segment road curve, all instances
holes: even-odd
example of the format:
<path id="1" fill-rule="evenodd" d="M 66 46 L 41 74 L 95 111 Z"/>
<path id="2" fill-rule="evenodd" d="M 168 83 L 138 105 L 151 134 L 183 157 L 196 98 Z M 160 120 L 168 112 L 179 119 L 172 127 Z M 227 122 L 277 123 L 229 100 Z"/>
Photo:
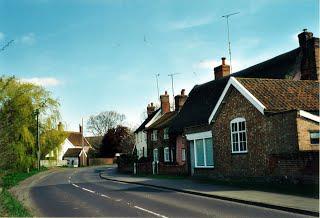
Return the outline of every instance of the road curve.
<path id="1" fill-rule="evenodd" d="M 89 168 L 66 169 L 52 173 L 35 183 L 30 190 L 30 196 L 34 205 L 40 213 L 36 216 L 55 217 L 133 217 L 233 217 L 308 217 L 302 215 L 275 210 L 237 203 L 171 191 L 138 185 L 128 184 L 104 180 L 99 177 L 100 171 L 114 171 L 109 167 L 87 167 Z"/>

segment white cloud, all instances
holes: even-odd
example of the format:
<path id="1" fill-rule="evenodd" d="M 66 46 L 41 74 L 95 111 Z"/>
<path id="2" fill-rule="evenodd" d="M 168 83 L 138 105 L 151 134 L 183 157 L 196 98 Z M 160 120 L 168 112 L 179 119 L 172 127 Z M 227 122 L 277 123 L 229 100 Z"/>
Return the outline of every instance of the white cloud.
<path id="1" fill-rule="evenodd" d="M 62 83 L 58 80 L 58 79 L 50 77 L 44 77 L 40 78 L 38 77 L 35 77 L 31 78 L 23 78 L 19 81 L 27 83 L 33 83 L 33 84 L 47 87 L 52 86 L 56 86 Z"/>
<path id="2" fill-rule="evenodd" d="M 212 16 L 206 16 L 208 17 L 204 17 L 195 19 L 188 19 L 177 21 L 173 21 L 169 23 L 169 28 L 171 29 L 178 30 L 190 28 L 205 25 L 211 23 L 213 20 Z"/>
<path id="3" fill-rule="evenodd" d="M 29 33 L 24 35 L 23 35 L 20 40 L 21 43 L 28 45 L 32 45 L 36 42 L 36 38 L 34 33 Z"/>
<path id="4" fill-rule="evenodd" d="M 0 41 L 1 41 L 5 38 L 5 34 L 2 32 L 0 32 Z"/>

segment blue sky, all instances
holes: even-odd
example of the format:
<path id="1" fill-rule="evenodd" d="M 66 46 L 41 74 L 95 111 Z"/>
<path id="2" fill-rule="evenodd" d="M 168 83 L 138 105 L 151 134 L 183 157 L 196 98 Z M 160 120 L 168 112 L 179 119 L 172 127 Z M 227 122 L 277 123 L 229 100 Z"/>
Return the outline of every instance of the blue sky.
<path id="1" fill-rule="evenodd" d="M 241 12 L 230 19 L 233 66 L 234 72 L 298 47 L 297 35 L 303 28 L 307 28 L 319 38 L 319 4 L 317 0 L 227 0 L 223 1 L 209 0 L 195 1 L 181 0 L 69 0 L 0 0 L 0 46 L 12 39 L 16 41 L 0 54 L 0 75 L 13 75 L 24 80 L 41 84 L 48 88 L 60 102 L 62 119 L 70 130 L 77 130 L 82 117 L 86 120 L 88 116 L 107 110 L 115 110 L 127 116 L 127 124 L 131 126 L 137 125 L 141 120 L 141 115 L 148 103 L 157 101 L 155 74 L 160 73 L 159 84 L 161 94 L 166 90 L 171 94 L 171 81 L 167 74 L 178 73 L 175 77 L 175 94 L 184 87 L 188 93 L 193 86 L 213 79 L 213 68 L 220 64 L 220 57 L 227 56 L 226 23 L 220 16 L 232 12 Z"/>

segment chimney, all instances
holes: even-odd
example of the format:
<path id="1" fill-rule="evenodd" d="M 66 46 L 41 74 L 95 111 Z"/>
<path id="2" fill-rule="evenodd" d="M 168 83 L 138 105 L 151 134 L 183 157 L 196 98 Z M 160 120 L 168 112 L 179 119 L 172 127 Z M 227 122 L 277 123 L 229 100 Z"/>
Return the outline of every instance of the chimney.
<path id="1" fill-rule="evenodd" d="M 151 104 L 148 104 L 147 109 L 147 113 L 148 117 L 155 111 L 155 107 L 151 101 Z"/>
<path id="2" fill-rule="evenodd" d="M 301 50 L 302 54 L 301 67 L 301 80 L 319 80 L 319 57 L 317 57 L 317 54 L 319 54 L 318 47 L 319 39 L 318 41 L 313 37 L 313 33 L 312 32 L 308 32 L 307 29 L 303 29 L 303 32 L 298 35 L 299 43 Z"/>
<path id="3" fill-rule="evenodd" d="M 164 95 L 160 95 L 161 107 L 161 113 L 163 114 L 169 112 L 170 112 L 170 108 L 169 95 L 168 96 L 167 92 L 166 90 Z"/>
<path id="4" fill-rule="evenodd" d="M 181 93 L 182 94 L 175 96 L 175 111 L 180 111 L 184 104 L 188 96 L 186 95 L 185 94 L 185 89 L 183 89 L 182 88 Z"/>
<path id="5" fill-rule="evenodd" d="M 83 126 L 79 125 L 79 132 L 82 133 L 83 129 L 82 131 L 82 127 Z"/>
<path id="6" fill-rule="evenodd" d="M 222 57 L 221 60 L 222 60 L 222 64 L 219 66 L 214 68 L 215 81 L 216 80 L 217 80 L 229 75 L 230 75 L 230 66 L 225 63 L 226 58 L 224 57 Z"/>
<path id="7" fill-rule="evenodd" d="M 63 131 L 63 126 L 62 122 L 59 122 L 58 125 L 58 131 Z"/>
<path id="8" fill-rule="evenodd" d="M 307 32 L 307 29 L 303 29 L 303 32 L 298 35 L 299 42 L 300 48 L 301 46 L 302 51 L 306 50 L 308 46 L 307 47 L 307 42 L 311 39 L 313 38 L 313 33 L 311 32 Z"/>

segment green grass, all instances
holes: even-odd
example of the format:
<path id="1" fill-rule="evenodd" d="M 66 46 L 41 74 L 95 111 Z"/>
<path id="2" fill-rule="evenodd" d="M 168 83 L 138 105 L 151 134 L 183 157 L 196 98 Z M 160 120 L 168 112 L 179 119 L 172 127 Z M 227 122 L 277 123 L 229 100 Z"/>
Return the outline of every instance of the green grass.
<path id="1" fill-rule="evenodd" d="M 2 186 L 7 189 L 9 189 L 14 186 L 18 184 L 19 184 L 19 182 L 24 180 L 29 177 L 38 173 L 39 172 L 43 171 L 47 169 L 45 168 L 41 168 L 40 171 L 39 171 L 36 169 L 31 169 L 29 173 L 27 172 L 9 172 L 11 171 L 6 172 L 4 176 L 2 178 Z"/>
<path id="2" fill-rule="evenodd" d="M 29 211 L 25 209 L 21 203 L 15 199 L 7 189 L 4 189 L 0 195 L 0 199 L 1 205 L 0 214 L 1 216 L 18 217 L 30 217 L 32 216 Z"/>
<path id="3" fill-rule="evenodd" d="M 30 212 L 26 209 L 23 206 L 19 201 L 14 198 L 8 190 L 12 187 L 17 185 L 22 181 L 29 177 L 46 170 L 46 168 L 41 168 L 39 172 L 37 169 L 33 169 L 28 172 L 30 173 L 26 172 L 6 171 L 0 170 L 0 185 L 1 189 L 4 189 L 0 193 L 0 217 L 8 216 L 13 217 L 28 217 L 32 216 Z"/>

